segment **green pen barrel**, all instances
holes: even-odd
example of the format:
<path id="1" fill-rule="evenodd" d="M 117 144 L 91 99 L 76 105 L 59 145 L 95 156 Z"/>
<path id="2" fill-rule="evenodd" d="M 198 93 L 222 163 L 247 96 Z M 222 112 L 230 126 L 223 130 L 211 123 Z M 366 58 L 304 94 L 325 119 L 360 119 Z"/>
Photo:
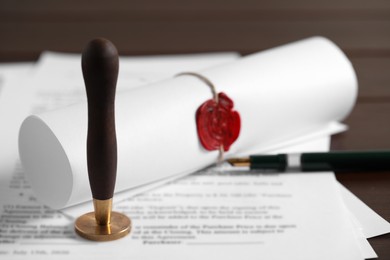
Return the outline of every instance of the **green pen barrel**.
<path id="1" fill-rule="evenodd" d="M 251 170 L 255 169 L 262 170 L 274 170 L 279 171 L 281 172 L 286 170 L 287 162 L 287 156 L 284 154 L 279 154 L 277 155 L 264 155 L 258 156 L 254 155 L 249 157 L 250 159 L 250 168 Z"/>
<path id="2" fill-rule="evenodd" d="M 344 151 L 339 152 L 317 153 L 309 153 L 301 155 L 301 169 L 306 172 L 311 171 L 328 171 L 345 172 L 382 171 L 386 171 L 390 170 L 390 151 L 366 151 L 362 152 Z"/>

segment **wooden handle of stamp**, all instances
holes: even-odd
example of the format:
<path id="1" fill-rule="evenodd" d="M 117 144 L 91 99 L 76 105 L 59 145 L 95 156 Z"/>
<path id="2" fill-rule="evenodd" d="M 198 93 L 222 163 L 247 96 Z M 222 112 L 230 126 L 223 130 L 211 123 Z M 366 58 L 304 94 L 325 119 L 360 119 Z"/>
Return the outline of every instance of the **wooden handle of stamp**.
<path id="1" fill-rule="evenodd" d="M 109 41 L 105 39 L 100 38 L 90 41 L 82 53 L 82 68 L 88 102 L 88 123 L 87 146 L 87 156 L 88 174 L 93 198 L 99 200 L 104 200 L 112 198 L 115 186 L 117 165 L 117 147 L 115 125 L 115 96 L 119 65 L 118 53 L 116 47 Z"/>

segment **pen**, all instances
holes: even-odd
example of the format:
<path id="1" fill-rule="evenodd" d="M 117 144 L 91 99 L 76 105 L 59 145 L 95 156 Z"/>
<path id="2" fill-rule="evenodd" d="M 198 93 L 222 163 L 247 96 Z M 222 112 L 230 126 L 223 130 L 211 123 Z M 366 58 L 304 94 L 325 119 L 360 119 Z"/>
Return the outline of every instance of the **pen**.
<path id="1" fill-rule="evenodd" d="M 249 166 L 251 170 L 259 169 L 262 170 L 291 171 L 301 171 L 305 172 L 318 171 L 354 172 L 371 171 L 385 171 L 390 170 L 390 151 L 334 151 L 332 152 L 319 152 L 311 153 L 289 154 L 263 155 L 252 155 L 247 158 L 232 158 L 227 160 L 232 166 Z"/>

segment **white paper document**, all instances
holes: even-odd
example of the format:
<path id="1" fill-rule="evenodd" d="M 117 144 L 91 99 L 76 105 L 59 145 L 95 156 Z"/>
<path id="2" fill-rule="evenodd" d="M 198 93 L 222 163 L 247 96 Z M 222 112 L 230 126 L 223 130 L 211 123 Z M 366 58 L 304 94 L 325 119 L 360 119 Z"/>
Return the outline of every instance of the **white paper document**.
<path id="1" fill-rule="evenodd" d="M 345 126 L 338 123 L 352 108 L 356 95 L 356 80 L 352 67 L 337 47 L 323 38 L 314 38 L 299 46 L 292 45 L 265 52 L 234 65 L 237 55 L 232 53 L 224 54 L 175 56 L 142 58 L 122 58 L 118 86 L 119 109 L 118 144 L 138 142 L 134 153 L 124 146 L 119 148 L 121 168 L 118 172 L 117 191 L 122 191 L 114 196 L 114 210 L 126 213 L 132 220 L 132 230 L 129 236 L 116 241 L 101 243 L 92 242 L 79 238 L 74 231 L 75 218 L 93 208 L 89 203 L 58 210 L 44 206 L 45 198 L 39 195 L 40 190 L 31 186 L 17 156 L 17 132 L 22 121 L 29 113 L 33 113 L 38 127 L 43 127 L 42 132 L 54 136 L 52 149 L 47 149 L 46 135 L 39 145 L 29 152 L 30 156 L 43 150 L 63 149 L 58 164 L 52 164 L 49 172 L 59 174 L 64 161 L 72 168 L 68 173 L 77 175 L 69 187 L 57 177 L 42 182 L 42 188 L 53 185 L 50 196 L 56 200 L 62 188 L 70 188 L 72 204 L 68 199 L 62 206 L 68 206 L 91 198 L 85 162 L 84 106 L 85 98 L 79 55 L 45 53 L 29 75 L 7 82 L 2 89 L 7 95 L 0 95 L 0 105 L 8 110 L 0 110 L 0 120 L 8 126 L 7 134 L 0 136 L 0 141 L 11 148 L 0 153 L 0 259 L 172 259 L 300 259 L 360 259 L 377 257 L 365 238 L 388 232 L 389 224 L 336 182 L 333 173 L 304 173 L 274 174 L 264 173 L 248 174 L 225 165 L 203 169 L 187 177 L 182 177 L 215 162 L 216 153 L 208 153 L 201 149 L 193 130 L 188 130 L 190 136 L 180 136 L 181 124 L 188 124 L 198 105 L 211 97 L 208 88 L 195 78 L 181 77 L 169 79 L 181 71 L 200 71 L 213 80 L 218 89 L 233 97 L 235 108 L 245 114 L 253 108 L 250 104 L 260 110 L 258 114 L 243 117 L 243 135 L 250 136 L 239 140 L 228 156 L 259 152 L 326 151 L 329 147 L 329 135 L 345 130 Z M 156 133 L 141 116 L 124 118 L 130 102 L 138 102 L 136 111 L 157 120 L 177 120 L 178 133 Z M 166 150 L 155 147 L 153 158 L 167 159 L 178 153 L 181 160 L 166 164 L 155 161 L 156 167 L 150 167 L 149 158 L 142 150 L 149 151 L 152 142 L 170 146 Z M 237 85 L 265 98 L 244 101 L 248 98 Z M 134 140 L 144 129 L 151 140 Z M 170 103 L 171 98 L 164 96 L 162 92 L 174 93 L 178 103 Z M 144 95 L 157 107 L 143 105 Z M 225 75 L 233 74 L 237 72 L 237 79 L 224 80 Z M 310 63 L 312 71 L 296 74 Z M 162 105 L 167 110 L 160 119 L 161 113 L 155 109 Z M 314 109 L 303 116 L 302 110 L 309 105 Z M 281 122 L 289 109 L 290 121 Z M 64 126 L 62 119 L 68 120 L 69 128 L 60 129 Z M 278 70 L 281 60 L 288 63 Z M 292 109 L 297 100 L 301 107 Z M 46 159 L 44 165 L 48 166 L 52 159 Z M 131 126 L 124 125 L 126 121 L 134 122 Z M 304 57 L 302 63 L 292 61 Z M 310 55 L 301 55 L 308 48 Z M 15 115 L 9 111 L 20 108 Z M 309 121 L 310 127 L 300 128 Z M 265 118 L 272 113 L 276 118 Z M 334 106 L 329 109 L 329 99 Z M 256 69 L 246 70 L 257 64 Z M 256 85 L 268 87 L 256 89 Z M 251 77 L 256 78 L 251 86 Z M 193 158 L 182 158 L 193 154 Z M 150 175 L 143 179 L 145 172 Z M 279 103 L 272 103 L 278 98 Z"/>
<path id="2" fill-rule="evenodd" d="M 385 234 L 390 232 L 390 223 L 388 222 L 371 209 L 352 193 L 342 185 L 340 183 L 340 188 L 343 199 L 348 210 L 353 213 L 355 213 L 351 215 L 352 220 L 362 232 L 365 238 L 369 238 Z"/>
<path id="3" fill-rule="evenodd" d="M 114 255 L 119 259 L 131 257 L 138 259 L 153 259 L 160 257 L 171 259 L 210 257 L 206 252 L 211 253 L 214 258 L 234 259 L 244 252 L 246 259 L 256 259 L 260 256 L 267 259 L 286 259 L 287 257 L 295 259 L 362 259 L 357 240 L 354 235 L 351 222 L 345 217 L 336 182 L 332 173 L 296 174 L 255 174 L 247 175 L 240 172 L 219 171 L 211 168 L 152 191 L 115 204 L 114 210 L 124 212 L 131 217 L 133 229 L 128 237 L 114 242 L 102 243 L 88 242 L 77 237 L 73 231 L 74 220 L 48 208 L 44 208 L 35 202 L 25 203 L 17 203 L 15 207 L 6 207 L 2 217 L 3 221 L 1 254 L 10 257 L 25 254 L 39 258 L 65 256 L 102 259 L 108 255 Z M 19 176 L 15 176 L 15 186 Z M 4 227 L 13 224 L 12 228 Z"/>

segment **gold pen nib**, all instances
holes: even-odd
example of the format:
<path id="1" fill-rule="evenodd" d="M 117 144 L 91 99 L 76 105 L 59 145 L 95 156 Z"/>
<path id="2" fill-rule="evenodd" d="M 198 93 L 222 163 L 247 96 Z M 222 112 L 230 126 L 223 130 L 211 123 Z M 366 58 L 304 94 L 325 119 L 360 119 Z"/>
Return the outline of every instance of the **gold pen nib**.
<path id="1" fill-rule="evenodd" d="M 248 158 L 229 158 L 231 159 L 227 159 L 227 162 L 231 165 L 237 167 L 246 167 L 250 166 L 250 159 Z"/>

